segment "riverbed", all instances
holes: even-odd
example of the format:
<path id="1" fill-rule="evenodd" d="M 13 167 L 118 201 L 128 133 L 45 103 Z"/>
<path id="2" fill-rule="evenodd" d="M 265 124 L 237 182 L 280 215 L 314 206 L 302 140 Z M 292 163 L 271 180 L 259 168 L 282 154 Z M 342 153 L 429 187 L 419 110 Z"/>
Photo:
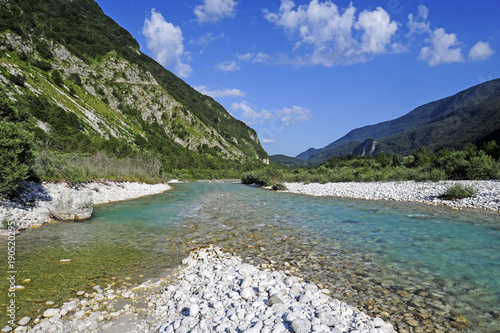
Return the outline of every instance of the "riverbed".
<path id="1" fill-rule="evenodd" d="M 467 330 L 496 333 L 500 311 L 500 253 L 500 227 L 497 213 L 481 211 L 453 211 L 448 208 L 407 203 L 383 202 L 335 198 L 316 198 L 296 194 L 278 193 L 234 183 L 193 183 L 177 185 L 169 192 L 145 198 L 95 207 L 94 218 L 85 222 L 67 222 L 51 224 L 21 233 L 16 240 L 19 269 L 16 280 L 26 288 L 18 291 L 19 319 L 24 314 L 36 315 L 44 312 L 46 300 L 61 304 L 81 289 L 90 291 L 94 285 L 111 283 L 117 286 L 138 284 L 148 278 L 161 276 L 168 269 L 176 266 L 194 248 L 215 244 L 260 268 L 277 269 L 301 276 L 331 290 L 331 295 L 375 317 L 380 317 L 399 329 L 431 331 L 437 329 L 446 332 Z M 0 295 L 2 308 L 6 301 L 6 293 Z"/>

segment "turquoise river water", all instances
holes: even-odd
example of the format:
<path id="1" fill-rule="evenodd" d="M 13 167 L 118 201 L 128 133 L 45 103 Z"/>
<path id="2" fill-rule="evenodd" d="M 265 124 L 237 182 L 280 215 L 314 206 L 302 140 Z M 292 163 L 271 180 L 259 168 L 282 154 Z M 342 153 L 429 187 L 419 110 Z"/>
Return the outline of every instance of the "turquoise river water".
<path id="1" fill-rule="evenodd" d="M 52 301 L 59 305 L 73 296 L 79 290 L 90 290 L 96 284 L 105 284 L 130 286 L 148 278 L 159 277 L 175 266 L 194 248 L 212 244 L 216 244 L 258 266 L 284 270 L 321 284 L 332 291 L 332 295 L 368 313 L 393 323 L 399 331 L 441 331 L 500 332 L 500 221 L 498 213 L 482 211 L 458 211 L 447 208 L 416 204 L 317 197 L 275 192 L 228 182 L 198 182 L 186 184 L 176 184 L 174 189 L 163 194 L 95 207 L 94 217 L 90 221 L 54 223 L 22 232 L 16 239 L 16 284 L 26 287 L 16 292 L 17 316 L 29 315 L 36 318 L 46 308 L 45 301 Z M 1 280 L 0 302 L 3 310 L 9 301 L 7 281 Z M 1 238 L 0 269 L 7 273 L 6 240 Z M 4 326 L 7 320 L 1 319 L 0 325 Z M 64 263 L 60 259 L 72 259 Z"/>

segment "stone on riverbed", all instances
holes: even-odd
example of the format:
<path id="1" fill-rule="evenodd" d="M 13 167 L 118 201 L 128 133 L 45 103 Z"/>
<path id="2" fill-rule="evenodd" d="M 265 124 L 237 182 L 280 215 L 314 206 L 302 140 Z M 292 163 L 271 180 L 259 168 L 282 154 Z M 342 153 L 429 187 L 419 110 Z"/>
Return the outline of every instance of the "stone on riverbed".
<path id="1" fill-rule="evenodd" d="M 93 212 L 93 201 L 91 192 L 86 190 L 64 189 L 60 194 L 58 202 L 54 207 L 50 208 L 50 212 L 56 219 L 63 220 L 85 220 L 90 218 Z"/>
<path id="2" fill-rule="evenodd" d="M 44 311 L 43 316 L 43 317 L 48 318 L 53 317 L 59 314 L 60 310 L 61 309 L 48 309 Z"/>
<path id="3" fill-rule="evenodd" d="M 181 331 L 206 332 L 210 331 L 221 332 L 286 332 L 291 330 L 297 333 L 304 333 L 314 331 L 355 331 L 384 333 L 394 332 L 392 325 L 385 322 L 381 319 L 374 319 L 340 301 L 328 297 L 313 283 L 300 282 L 299 278 L 287 276 L 282 272 L 266 270 L 262 271 L 251 265 L 242 263 L 242 259 L 223 253 L 215 246 L 192 252 L 188 260 L 182 261 L 187 265 L 180 274 L 175 286 L 163 289 L 162 295 L 153 295 L 150 300 L 153 309 L 149 319 L 158 318 L 148 323 L 151 328 L 158 332 L 176 332 Z"/>

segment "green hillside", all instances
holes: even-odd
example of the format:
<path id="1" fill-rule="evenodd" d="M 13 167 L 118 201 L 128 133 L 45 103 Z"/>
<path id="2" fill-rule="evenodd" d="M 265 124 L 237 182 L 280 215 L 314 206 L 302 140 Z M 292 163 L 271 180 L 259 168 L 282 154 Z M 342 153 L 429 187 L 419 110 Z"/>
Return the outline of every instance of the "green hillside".
<path id="1" fill-rule="evenodd" d="M 295 158 L 280 154 L 276 154 L 278 155 L 271 155 L 270 157 L 270 161 L 280 163 L 291 167 L 304 166 L 309 165 L 304 160 Z"/>
<path id="2" fill-rule="evenodd" d="M 343 137 L 321 149 L 312 148 L 296 156 L 313 164 L 319 164 L 333 157 L 353 153 L 359 154 L 368 140 L 375 140 L 377 146 L 372 150 L 374 154 L 381 151 L 405 156 L 411 154 L 414 150 L 424 147 L 437 151 L 443 148 L 461 149 L 467 142 L 479 145 L 491 140 L 499 140 L 500 118 L 500 78 L 473 87 L 446 98 L 420 106 L 409 113 L 399 118 L 374 125 L 367 126 L 353 130 Z"/>
<path id="3" fill-rule="evenodd" d="M 138 43 L 130 34 L 102 12 L 101 8 L 92 0 L 21 0 L 0 2 L 0 120 L 23 123 L 34 134 L 38 144 L 36 149 L 52 154 L 57 153 L 93 155 L 104 151 L 108 158 L 141 158 L 145 156 L 160 161 L 162 173 L 170 173 L 182 169 L 218 170 L 241 169 L 250 164 L 268 163 L 268 156 L 261 146 L 255 131 L 233 117 L 218 103 L 210 97 L 201 94 L 152 59 L 140 52 Z"/>

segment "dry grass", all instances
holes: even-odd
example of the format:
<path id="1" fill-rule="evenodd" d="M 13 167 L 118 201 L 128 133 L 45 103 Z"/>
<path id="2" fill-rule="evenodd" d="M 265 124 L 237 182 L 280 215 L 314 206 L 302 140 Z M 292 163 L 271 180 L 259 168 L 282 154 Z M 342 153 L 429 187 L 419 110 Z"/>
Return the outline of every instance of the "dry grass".
<path id="1" fill-rule="evenodd" d="M 109 156 L 105 151 L 100 151 L 95 154 L 63 153 L 59 153 L 42 148 L 36 153 L 35 168 L 35 172 L 41 179 L 45 180 L 58 181 L 62 180 L 74 182 L 85 182 L 95 180 L 116 180 L 137 181 L 151 183 L 159 182 L 167 180 L 161 175 L 161 163 L 159 158 L 155 155 L 140 153 L 132 157 L 127 157 L 121 158 L 114 156 Z"/>

